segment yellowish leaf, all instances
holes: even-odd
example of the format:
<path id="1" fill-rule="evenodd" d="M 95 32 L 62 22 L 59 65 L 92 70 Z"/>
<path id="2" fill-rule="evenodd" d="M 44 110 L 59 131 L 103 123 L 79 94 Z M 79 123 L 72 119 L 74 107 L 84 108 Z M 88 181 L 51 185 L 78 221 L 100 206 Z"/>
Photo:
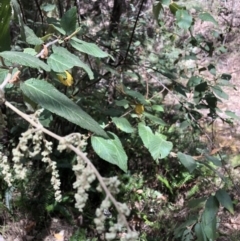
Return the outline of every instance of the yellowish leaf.
<path id="1" fill-rule="evenodd" d="M 59 81 L 63 84 L 67 86 L 72 86 L 73 82 L 73 78 L 71 74 L 67 71 L 64 72 L 66 73 L 61 73 L 57 74 L 57 77 Z"/>
<path id="2" fill-rule="evenodd" d="M 141 104 L 136 104 L 135 109 L 135 113 L 139 115 L 141 115 L 144 111 L 144 106 Z"/>

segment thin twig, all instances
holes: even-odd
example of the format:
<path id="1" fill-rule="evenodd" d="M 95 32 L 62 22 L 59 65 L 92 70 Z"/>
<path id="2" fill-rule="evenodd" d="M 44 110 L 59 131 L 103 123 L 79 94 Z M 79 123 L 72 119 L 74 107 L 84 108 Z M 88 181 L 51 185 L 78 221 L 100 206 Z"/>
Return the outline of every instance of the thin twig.
<path id="1" fill-rule="evenodd" d="M 125 56 L 123 63 L 125 63 L 128 56 L 131 45 L 132 44 L 135 31 L 140 15 L 140 14 L 142 10 L 143 5 L 145 0 L 142 0 L 138 13 L 137 17 L 136 18 L 136 19 L 131 35 L 127 50 Z"/>
<path id="2" fill-rule="evenodd" d="M 12 69 L 10 69 L 7 75 L 4 80 L 0 86 L 0 88 L 3 92 L 5 87 L 7 84 L 8 84 L 12 77 Z"/>
<path id="3" fill-rule="evenodd" d="M 58 42 L 59 40 L 60 39 L 56 39 L 46 44 L 45 46 L 48 47 Z M 43 52 L 44 54 L 45 49 L 44 48 L 35 56 L 38 57 L 42 56 Z"/>

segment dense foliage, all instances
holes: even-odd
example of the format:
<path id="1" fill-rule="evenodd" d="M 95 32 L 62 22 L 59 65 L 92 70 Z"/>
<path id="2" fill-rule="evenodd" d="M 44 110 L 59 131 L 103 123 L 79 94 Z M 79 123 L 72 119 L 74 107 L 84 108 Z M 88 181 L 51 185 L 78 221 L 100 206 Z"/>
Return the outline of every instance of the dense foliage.
<path id="1" fill-rule="evenodd" d="M 224 208 L 233 214 L 233 203 L 228 192 L 233 185 L 227 159 L 229 153 L 216 145 L 210 129 L 219 120 L 230 125 L 238 118 L 232 111 L 221 111 L 218 104 L 229 98 L 224 87 L 235 87 L 230 83 L 231 75 L 227 73 L 218 73 L 217 66 L 218 56 L 227 51 L 227 47 L 221 39 L 222 33 L 217 22 L 204 5 L 194 1 L 188 2 L 161 0 L 155 2 L 134 0 L 94 1 L 92 5 L 87 1 L 48 1 L 2 0 L 0 11 L 0 60 L 1 128 L 1 181 L 2 205 L 9 223 L 13 216 L 17 221 L 25 217 L 34 222 L 30 230 L 25 230 L 24 236 L 33 230 L 41 230 L 51 222 L 50 217 L 56 217 L 75 227 L 64 237 L 73 240 L 216 240 L 220 235 L 218 231 L 219 221 L 218 211 Z M 60 241 L 65 239 L 59 229 L 55 230 L 54 239 Z M 209 32 L 202 32 L 201 24 L 209 24 Z M 33 236 L 33 240 L 43 240 L 41 236 Z M 187 206 L 186 215 L 179 213 Z"/>

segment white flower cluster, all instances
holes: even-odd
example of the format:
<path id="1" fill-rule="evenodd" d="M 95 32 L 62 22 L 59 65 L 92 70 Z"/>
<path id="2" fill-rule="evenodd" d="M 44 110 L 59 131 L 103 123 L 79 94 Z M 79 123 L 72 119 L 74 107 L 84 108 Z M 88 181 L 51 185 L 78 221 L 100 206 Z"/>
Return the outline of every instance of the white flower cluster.
<path id="1" fill-rule="evenodd" d="M 77 164 L 73 166 L 73 171 L 75 172 L 76 180 L 73 184 L 73 188 L 77 189 L 77 193 L 75 194 L 76 204 L 75 202 L 75 207 L 78 208 L 79 211 L 82 212 L 88 198 L 88 194 L 87 192 L 90 188 L 91 187 L 91 183 L 95 180 L 96 177 L 94 172 L 93 172 L 92 168 L 85 164 L 81 157 L 78 156 L 77 159 Z"/>
<path id="2" fill-rule="evenodd" d="M 0 152 L 0 167 L 2 170 L 2 172 L 1 172 L 3 176 L 5 181 L 10 188 L 12 186 L 13 178 L 10 167 L 10 165 L 9 165 L 7 156 L 3 155 L 4 154 Z"/>
<path id="3" fill-rule="evenodd" d="M 118 203 L 118 207 L 119 211 L 117 218 L 117 222 L 110 227 L 107 233 L 105 233 L 105 239 L 107 240 L 111 240 L 116 239 L 119 233 L 123 234 L 121 240 L 128 241 L 136 241 L 138 237 L 138 233 L 134 231 L 129 230 L 125 233 L 124 230 L 126 226 L 126 221 L 125 216 L 128 216 L 130 213 L 130 211 L 126 204 Z M 96 226 L 96 230 L 100 233 L 104 232 L 105 228 L 104 223 L 107 217 L 104 214 L 104 210 L 108 210 L 111 205 L 110 201 L 109 201 L 108 197 L 106 197 L 101 204 L 100 206 L 101 207 L 96 209 L 96 217 L 94 220 L 94 222 Z"/>
<path id="4" fill-rule="evenodd" d="M 29 148 L 27 143 L 33 139 L 33 134 L 35 131 L 35 129 L 31 128 L 25 132 L 20 135 L 22 135 L 19 139 L 19 143 L 17 147 L 12 150 L 12 154 L 13 156 L 12 160 L 14 163 L 13 167 L 15 174 L 15 179 L 25 179 L 27 172 L 27 168 L 24 166 L 22 161 L 20 160 L 24 157 L 27 157 L 28 155 L 28 150 Z"/>
<path id="5" fill-rule="evenodd" d="M 94 172 L 91 167 L 87 165 L 81 157 L 77 156 L 77 162 L 73 167 L 73 171 L 75 172 L 76 180 L 73 184 L 73 188 L 77 189 L 75 196 L 76 201 L 75 206 L 81 212 L 82 212 L 88 198 L 88 194 L 87 192 L 90 188 L 92 183 L 95 179 L 96 178 Z M 76 147 L 83 151 L 85 150 L 87 143 L 86 141 L 87 137 L 78 133 L 72 133 L 64 138 L 59 144 L 58 149 L 60 152 L 68 148 L 68 145 L 71 144 Z"/>
<path id="6" fill-rule="evenodd" d="M 51 179 L 51 183 L 55 192 L 55 199 L 58 203 L 59 202 L 62 200 L 62 196 L 60 188 L 61 183 L 60 181 L 59 174 L 56 161 L 51 160 L 50 155 L 52 152 L 52 142 L 50 142 L 45 139 L 43 140 L 44 146 L 44 150 L 41 152 L 42 158 L 43 156 L 42 161 L 49 164 L 48 165 L 47 170 L 51 172 L 52 176 Z"/>
<path id="7" fill-rule="evenodd" d="M 115 177 L 105 178 L 103 178 L 103 180 L 111 194 L 115 194 L 114 195 L 118 193 L 119 193 L 120 190 L 119 189 L 120 183 L 121 185 L 120 181 L 119 181 L 117 176 L 113 176 Z M 102 191 L 101 188 L 100 184 L 97 188 L 97 190 Z"/>
<path id="8" fill-rule="evenodd" d="M 111 206 L 111 204 L 108 198 L 107 198 L 103 200 L 100 206 L 100 208 L 97 208 L 95 213 L 96 217 L 94 220 L 94 222 L 96 226 L 96 230 L 100 233 L 101 233 L 105 230 L 105 226 L 104 226 L 106 218 L 107 218 L 104 214 L 104 210 L 107 209 Z"/>
<path id="9" fill-rule="evenodd" d="M 124 203 L 117 203 L 118 213 L 119 211 L 117 218 L 117 222 L 110 227 L 108 231 L 105 235 L 105 239 L 108 240 L 112 240 L 116 238 L 117 238 L 118 233 L 123 233 L 123 231 L 126 226 L 126 221 L 125 217 L 129 215 L 130 214 L 130 210 L 126 204 Z M 104 215 L 104 210 L 106 209 L 108 210 L 110 206 L 111 205 L 109 200 L 108 197 L 102 202 L 101 207 L 96 210 L 96 217 L 94 220 L 98 232 L 103 232 L 105 228 L 104 226 L 104 222 L 106 218 L 106 215 Z M 105 178 L 103 178 L 103 180 L 111 194 L 115 194 L 119 193 L 119 188 L 120 182 L 116 176 L 115 177 Z M 124 233 L 124 238 L 120 239 L 122 240 L 131 241 L 136 241 L 139 233 L 129 230 L 128 229 L 128 233 Z M 102 189 L 100 185 L 98 185 L 97 190 L 102 193 Z"/>
<path id="10" fill-rule="evenodd" d="M 68 149 L 68 144 L 71 144 L 76 147 L 83 151 L 84 151 L 87 145 L 87 143 L 86 141 L 88 137 L 79 133 L 72 133 L 64 138 L 60 141 L 57 149 L 61 152 Z"/>
<path id="11" fill-rule="evenodd" d="M 22 135 L 19 139 L 19 143 L 17 147 L 12 151 L 14 164 L 13 168 L 15 173 L 15 179 L 25 179 L 27 172 L 27 167 L 23 163 L 22 159 L 23 157 L 27 158 L 31 158 L 41 153 L 42 157 L 42 161 L 48 164 L 47 169 L 51 172 L 52 176 L 51 179 L 51 183 L 54 189 L 55 193 L 55 200 L 60 201 L 62 197 L 60 189 L 61 184 L 57 167 L 57 163 L 50 158 L 50 154 L 52 153 L 52 143 L 46 140 L 43 132 L 31 126 L 26 132 L 22 133 Z M 44 147 L 42 151 L 42 144 L 44 144 Z M 31 145 L 31 148 L 28 147 Z"/>

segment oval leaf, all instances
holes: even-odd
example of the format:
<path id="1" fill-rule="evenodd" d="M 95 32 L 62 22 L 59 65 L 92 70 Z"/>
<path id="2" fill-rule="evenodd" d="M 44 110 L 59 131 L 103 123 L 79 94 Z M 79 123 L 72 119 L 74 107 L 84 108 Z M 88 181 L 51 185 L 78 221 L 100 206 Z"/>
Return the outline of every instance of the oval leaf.
<path id="1" fill-rule="evenodd" d="M 32 29 L 31 29 L 27 26 L 25 24 L 24 29 L 26 38 L 26 42 L 32 45 L 39 45 L 43 44 L 43 41 L 35 35 L 35 34 Z"/>
<path id="2" fill-rule="evenodd" d="M 213 86 L 211 87 L 213 92 L 214 92 L 214 94 L 223 99 L 229 100 L 228 99 L 229 97 L 228 96 L 222 89 L 220 86 L 216 85 L 217 86 Z"/>
<path id="3" fill-rule="evenodd" d="M 74 48 L 79 51 L 95 57 L 102 58 L 108 57 L 109 56 L 108 53 L 105 52 L 100 49 L 97 45 L 93 43 L 89 43 L 79 39 L 75 38 L 72 38 L 75 40 L 71 40 L 70 43 L 72 46 Z"/>
<path id="4" fill-rule="evenodd" d="M 135 132 L 134 131 L 135 129 L 133 128 L 127 119 L 122 117 L 118 118 L 117 117 L 113 117 L 112 120 L 113 122 L 117 127 L 118 128 L 124 132 L 129 133 Z"/>
<path id="5" fill-rule="evenodd" d="M 153 12 L 154 18 L 158 21 L 160 11 L 163 10 L 163 7 L 161 2 L 156 2 L 158 3 L 154 3 L 153 6 Z"/>
<path id="6" fill-rule="evenodd" d="M 199 17 L 202 21 L 206 21 L 214 23 L 216 25 L 218 25 L 217 21 L 212 17 L 212 15 L 206 12 L 202 13 L 199 15 Z"/>
<path id="7" fill-rule="evenodd" d="M 216 197 L 212 196 L 210 196 L 207 201 L 205 207 L 205 209 L 202 215 L 202 228 L 205 234 L 209 240 L 216 240 L 217 236 L 217 232 L 216 227 L 217 227 L 216 216 L 218 211 L 219 205 L 218 201 L 217 201 Z"/>
<path id="8" fill-rule="evenodd" d="M 139 135 L 141 138 L 145 147 L 148 149 L 150 144 L 150 142 L 154 135 L 152 132 L 153 131 L 149 128 L 151 127 L 146 126 L 142 123 L 139 123 L 138 126 L 138 131 Z"/>
<path id="9" fill-rule="evenodd" d="M 216 193 L 216 197 L 220 204 L 225 208 L 232 214 L 234 214 L 233 205 L 231 198 L 227 192 L 223 189 L 219 189 Z"/>
<path id="10" fill-rule="evenodd" d="M 197 238 L 197 241 L 207 241 L 207 238 L 202 228 L 202 225 L 199 223 L 197 223 L 194 228 L 195 233 Z"/>
<path id="11" fill-rule="evenodd" d="M 188 11 L 180 9 L 176 13 L 177 25 L 181 28 L 186 30 L 190 28 L 192 24 L 192 17 L 193 16 L 189 15 Z"/>
<path id="12" fill-rule="evenodd" d="M 160 134 L 156 133 L 152 139 L 150 140 L 149 147 L 149 151 L 154 160 L 162 159 L 168 156 L 173 147 L 173 146 L 172 142 L 171 142 L 164 140 Z"/>
<path id="13" fill-rule="evenodd" d="M 173 146 L 171 142 L 165 140 L 162 135 L 158 134 L 159 133 L 153 134 L 151 129 L 149 128 L 151 127 L 146 126 L 142 123 L 139 123 L 138 125 L 138 129 L 139 135 L 141 138 L 144 144 L 144 145 L 149 151 L 154 160 L 162 159 L 166 157 L 170 152 Z"/>
<path id="14" fill-rule="evenodd" d="M 116 165 L 125 172 L 127 172 L 127 159 L 128 159 L 126 154 L 118 137 L 113 133 L 108 132 L 113 136 L 114 139 L 105 139 L 101 137 L 92 136 L 91 139 L 91 143 L 94 150 L 97 154 L 100 157 L 104 160 L 115 165 Z"/>
<path id="15" fill-rule="evenodd" d="M 63 72 L 74 67 L 74 64 L 70 61 L 65 61 L 65 60 L 62 55 L 57 53 L 52 53 L 54 54 L 51 54 L 49 58 L 47 60 L 48 65 L 50 66 L 53 71 L 58 72 Z"/>
<path id="16" fill-rule="evenodd" d="M 175 15 L 177 11 L 182 9 L 186 9 L 187 8 L 179 5 L 178 5 L 174 2 L 169 5 L 169 10 L 170 8 L 171 13 Z"/>
<path id="17" fill-rule="evenodd" d="M 185 153 L 178 152 L 177 155 L 178 158 L 181 163 L 187 168 L 190 173 L 194 171 L 197 166 L 197 165 L 195 161 L 192 156 L 184 154 Z"/>
<path id="18" fill-rule="evenodd" d="M 235 112 L 229 111 L 225 111 L 225 114 L 234 119 L 239 120 L 240 120 L 240 117 L 238 115 L 237 116 Z"/>
<path id="19" fill-rule="evenodd" d="M 52 48 L 54 53 L 50 55 L 50 56 L 47 61 L 52 70 L 56 72 L 63 72 L 66 70 L 70 69 L 74 66 L 80 67 L 84 69 L 87 73 L 90 79 L 93 79 L 93 73 L 89 66 L 81 61 L 78 57 L 70 52 L 65 48 L 61 47 L 53 46 Z"/>
<path id="20" fill-rule="evenodd" d="M 1 52 L 0 55 L 2 57 L 8 61 L 12 63 L 13 63 L 17 64 L 34 68 L 41 68 L 45 70 L 46 71 L 50 71 L 50 67 L 42 61 L 38 59 L 38 58 L 27 53 L 12 51 L 3 51 L 5 52 Z"/>
<path id="21" fill-rule="evenodd" d="M 101 136 L 108 137 L 106 133 L 92 117 L 90 116 L 77 105 L 73 102 L 66 96 L 57 90 L 55 87 L 43 80 L 35 79 L 32 78 L 28 80 L 21 84 L 21 88 L 24 94 L 33 101 L 41 106 L 46 109 L 54 113 L 83 128 L 91 131 Z"/>
<path id="22" fill-rule="evenodd" d="M 77 14 L 76 16 L 77 10 L 77 9 L 78 8 L 74 7 L 70 9 L 65 13 L 60 22 L 62 28 L 63 28 L 67 35 L 68 35 L 74 32 L 76 28 Z"/>
<path id="23" fill-rule="evenodd" d="M 152 115 L 146 112 L 144 112 L 143 115 L 156 124 L 158 124 L 162 126 L 166 126 L 166 123 L 160 118 L 154 115 Z"/>

